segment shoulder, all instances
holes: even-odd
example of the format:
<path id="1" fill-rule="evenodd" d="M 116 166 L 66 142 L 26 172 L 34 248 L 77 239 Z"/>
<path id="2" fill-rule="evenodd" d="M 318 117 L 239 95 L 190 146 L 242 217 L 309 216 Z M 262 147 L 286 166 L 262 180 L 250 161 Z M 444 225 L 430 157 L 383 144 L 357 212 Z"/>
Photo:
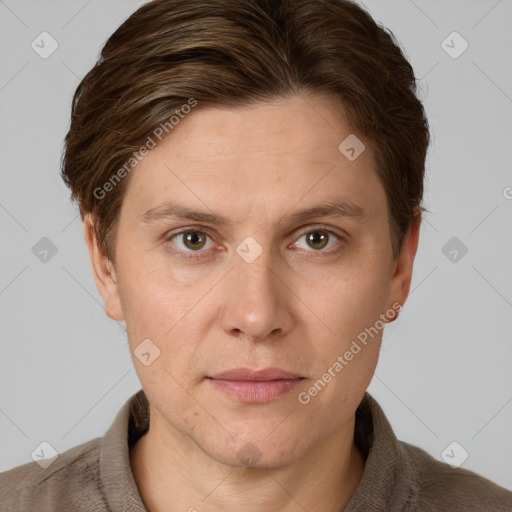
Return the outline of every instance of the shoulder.
<path id="1" fill-rule="evenodd" d="M 454 468 L 449 465 L 437 460 L 424 450 L 418 447 L 399 440 L 403 462 L 410 470 L 416 484 L 412 501 L 415 506 L 410 510 L 435 511 L 443 511 L 447 510 L 465 512 L 489 510 L 495 511 L 512 512 L 512 492 L 473 472 L 462 468 Z"/>
<path id="2" fill-rule="evenodd" d="M 99 463 L 101 438 L 97 438 L 72 448 L 62 453 L 46 468 L 42 467 L 36 462 L 32 462 L 18 466 L 0 474 L 0 511 L 5 512 L 12 512 L 24 510 L 37 510 L 41 512 L 57 510 L 65 510 L 69 507 L 73 507 L 74 512 L 89 510 L 101 511 L 107 510 L 99 480 Z"/>

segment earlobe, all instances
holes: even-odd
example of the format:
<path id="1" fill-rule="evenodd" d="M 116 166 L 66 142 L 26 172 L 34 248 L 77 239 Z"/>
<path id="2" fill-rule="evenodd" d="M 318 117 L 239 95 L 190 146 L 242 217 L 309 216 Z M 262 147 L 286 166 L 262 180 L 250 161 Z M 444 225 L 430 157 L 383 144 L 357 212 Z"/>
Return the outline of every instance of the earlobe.
<path id="1" fill-rule="evenodd" d="M 389 323 L 390 323 L 396 320 L 402 307 L 402 305 L 397 303 L 394 303 L 393 307 L 388 309 L 385 314 L 384 322 Z"/>
<path id="2" fill-rule="evenodd" d="M 94 227 L 95 225 L 95 220 L 91 214 L 87 213 L 84 217 L 84 235 L 89 254 L 94 279 L 99 292 L 103 299 L 107 316 L 115 320 L 124 321 L 124 315 L 122 310 L 117 282 L 117 278 L 114 266 L 98 243 Z"/>

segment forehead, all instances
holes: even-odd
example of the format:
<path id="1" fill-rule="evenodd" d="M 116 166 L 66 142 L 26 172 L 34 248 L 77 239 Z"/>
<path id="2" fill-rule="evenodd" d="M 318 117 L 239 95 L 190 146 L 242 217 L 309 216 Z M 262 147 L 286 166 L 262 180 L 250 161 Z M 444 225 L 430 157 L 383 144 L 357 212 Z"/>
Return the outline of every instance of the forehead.
<path id="1" fill-rule="evenodd" d="M 184 144 L 195 153 L 187 155 L 190 162 L 211 159 L 222 160 L 260 158 L 266 156 L 289 154 L 328 157 L 339 156 L 338 147 L 342 137 L 350 133 L 342 108 L 333 98 L 325 96 L 293 96 L 269 102 L 260 102 L 240 108 L 212 107 L 205 107 L 197 109 L 183 121 L 179 128 L 181 133 L 174 133 L 175 141 L 170 135 L 167 142 L 176 146 Z"/>
<path id="2" fill-rule="evenodd" d="M 372 146 L 361 137 L 365 150 L 352 162 L 340 149 L 340 144 L 349 137 L 354 137 L 345 119 L 343 109 L 334 99 L 323 96 L 295 97 L 257 104 L 241 108 L 197 107 L 179 123 L 169 135 L 138 164 L 133 173 L 125 199 L 132 206 L 131 210 L 141 213 L 169 199 L 176 199 L 214 210 L 234 213 L 249 210 L 265 215 L 276 205 L 276 215 L 299 203 L 302 208 L 315 201 L 332 201 L 342 198 L 355 204 L 360 203 L 371 210 L 377 208 L 383 192 L 374 169 Z"/>

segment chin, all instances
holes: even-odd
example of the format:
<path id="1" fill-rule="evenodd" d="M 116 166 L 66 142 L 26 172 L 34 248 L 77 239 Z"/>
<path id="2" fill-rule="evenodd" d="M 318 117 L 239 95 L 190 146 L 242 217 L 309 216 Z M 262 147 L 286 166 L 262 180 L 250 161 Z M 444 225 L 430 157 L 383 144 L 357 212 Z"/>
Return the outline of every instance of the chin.
<path id="1" fill-rule="evenodd" d="M 242 468 L 243 467 L 257 469 L 274 469 L 288 465 L 297 459 L 302 454 L 302 449 L 298 450 L 297 443 L 289 436 L 279 438 L 275 437 L 271 442 L 266 433 L 260 431 L 253 435 L 249 434 L 242 439 L 239 437 L 235 440 L 217 440 L 212 443 L 211 449 L 203 450 L 213 459 L 221 463 L 234 467 Z"/>

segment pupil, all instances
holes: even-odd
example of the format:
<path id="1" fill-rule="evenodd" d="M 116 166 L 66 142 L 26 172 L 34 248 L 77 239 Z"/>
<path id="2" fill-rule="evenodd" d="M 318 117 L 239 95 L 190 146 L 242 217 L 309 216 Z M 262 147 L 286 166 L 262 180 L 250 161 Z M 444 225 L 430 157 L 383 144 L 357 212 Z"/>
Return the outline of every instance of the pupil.
<path id="1" fill-rule="evenodd" d="M 325 247 L 327 239 L 325 232 L 317 231 L 318 232 L 311 233 L 309 236 L 309 241 L 310 241 L 314 244 L 319 244 L 317 243 L 323 242 L 319 248 L 321 248 Z"/>
<path id="2" fill-rule="evenodd" d="M 196 245 L 202 238 L 202 236 L 198 233 L 200 232 L 195 232 L 191 233 L 186 234 L 186 238 L 187 242 L 191 242 L 191 245 Z M 194 248 L 198 248 L 196 247 L 191 247 Z"/>

